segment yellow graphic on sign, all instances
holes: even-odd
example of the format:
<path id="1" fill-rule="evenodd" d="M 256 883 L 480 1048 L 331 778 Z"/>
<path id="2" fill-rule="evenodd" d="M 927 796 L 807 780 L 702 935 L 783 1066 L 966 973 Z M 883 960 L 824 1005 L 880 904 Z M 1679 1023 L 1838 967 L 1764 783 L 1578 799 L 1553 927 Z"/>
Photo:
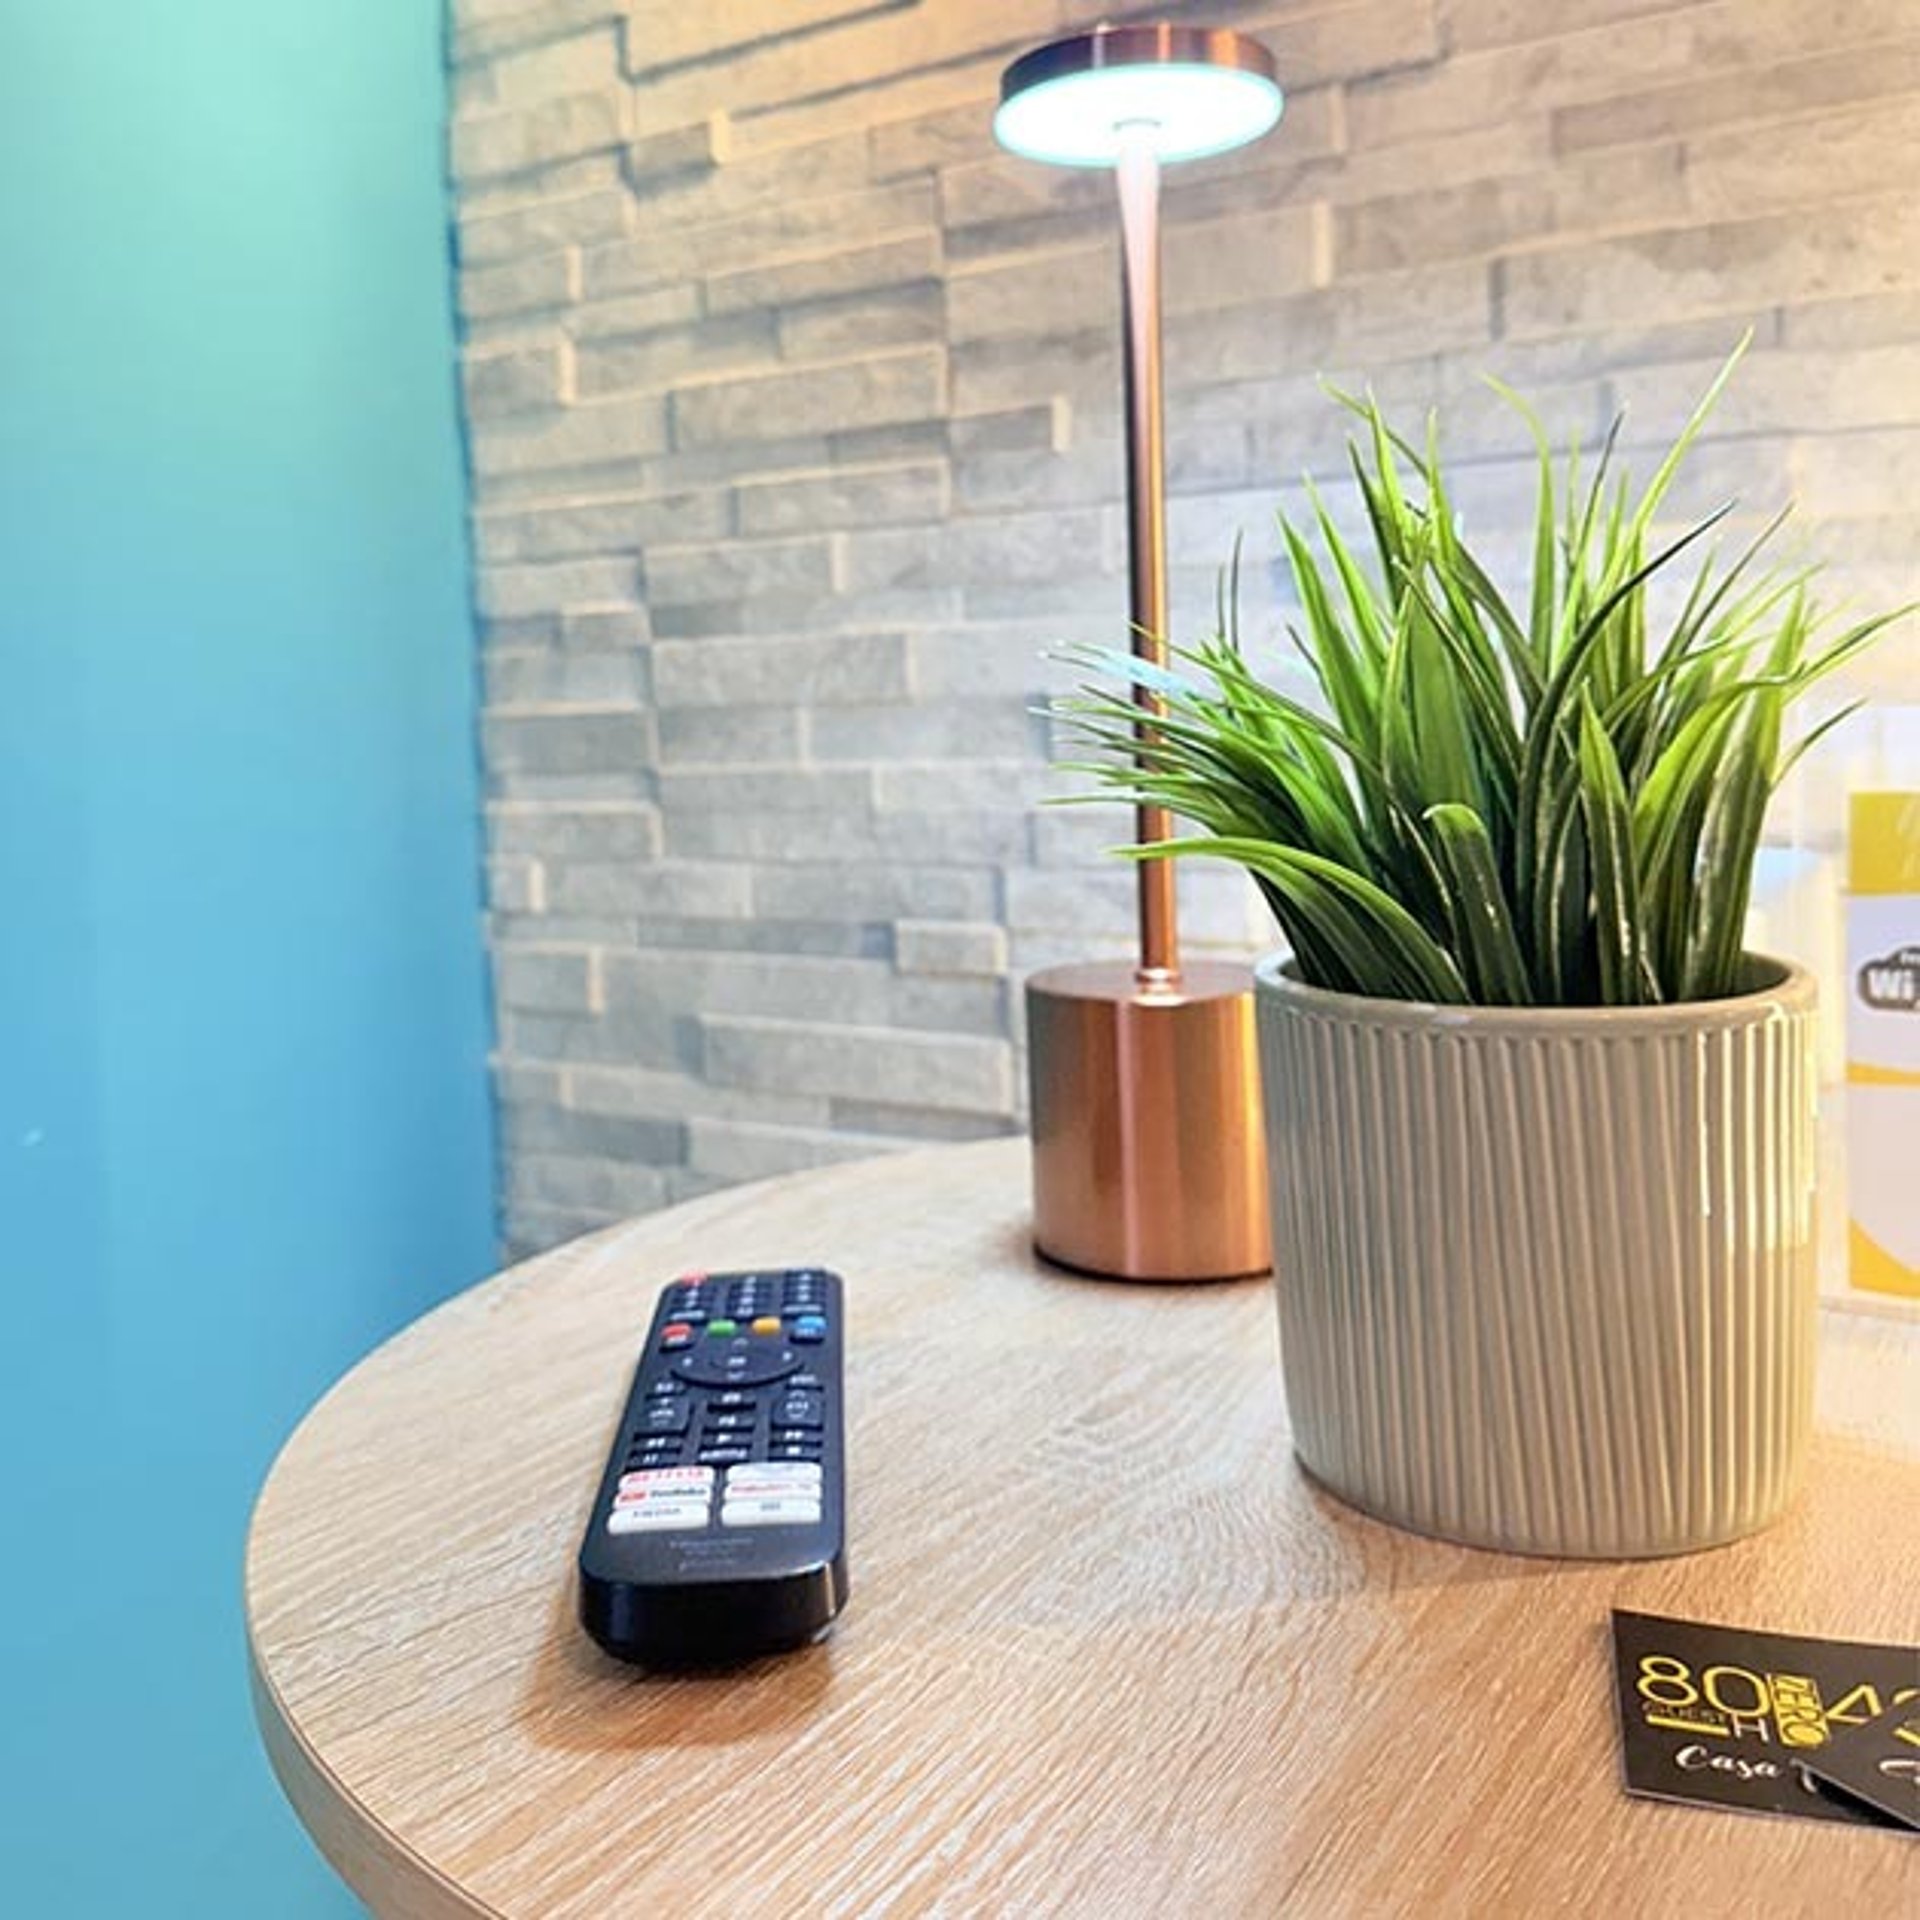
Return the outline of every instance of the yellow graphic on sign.
<path id="1" fill-rule="evenodd" d="M 1782 1744 L 1790 1747 L 1809 1748 L 1824 1745 L 1828 1738 L 1828 1727 L 1817 1684 L 1808 1675 L 1770 1674 L 1767 1678 L 1775 1722 Z"/>

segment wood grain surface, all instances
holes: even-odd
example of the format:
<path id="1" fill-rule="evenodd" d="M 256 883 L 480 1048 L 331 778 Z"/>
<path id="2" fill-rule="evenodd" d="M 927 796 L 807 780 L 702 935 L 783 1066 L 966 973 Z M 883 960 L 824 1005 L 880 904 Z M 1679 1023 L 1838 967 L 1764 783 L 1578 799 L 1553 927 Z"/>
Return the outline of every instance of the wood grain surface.
<path id="1" fill-rule="evenodd" d="M 1614 1605 L 1805 1633 L 1910 1641 L 1920 1625 L 1920 1327 L 1903 1319 L 1824 1309 L 1820 1428 L 1810 1485 L 1789 1518 L 1762 1538 L 1684 1560 L 1637 1564 L 1532 1562 L 1419 1540 L 1351 1514 L 1307 1481 L 1290 1457 L 1268 1281 L 1177 1288 L 1093 1282 L 1042 1269 L 1026 1247 L 1026 1146 L 1010 1140 L 841 1167 L 718 1195 L 563 1248 L 459 1297 L 401 1334 L 339 1382 L 290 1440 L 261 1495 L 247 1552 L 255 1704 L 271 1757 L 298 1812 L 339 1870 L 380 1915 L 587 1916 L 1505 1914 L 1866 1915 L 1920 1912 L 1920 1844 L 1894 1833 L 1629 1801 L 1619 1786 L 1605 1622 Z M 833 1264 L 848 1281 L 851 1603 L 829 1643 L 724 1677 L 652 1678 L 603 1658 L 574 1623 L 573 1555 L 657 1287 L 684 1267 Z"/>

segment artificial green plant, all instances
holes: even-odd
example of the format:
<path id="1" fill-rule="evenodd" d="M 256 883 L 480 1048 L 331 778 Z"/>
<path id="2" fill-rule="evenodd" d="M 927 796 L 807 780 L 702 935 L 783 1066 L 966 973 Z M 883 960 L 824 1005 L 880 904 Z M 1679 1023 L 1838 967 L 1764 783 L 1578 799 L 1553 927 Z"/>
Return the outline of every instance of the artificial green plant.
<path id="1" fill-rule="evenodd" d="M 1348 453 L 1373 537 L 1369 567 L 1308 483 L 1312 528 L 1279 519 L 1305 629 L 1289 629 L 1319 688 L 1318 706 L 1293 699 L 1258 676 L 1237 635 L 1237 576 L 1224 585 L 1217 633 L 1161 669 L 1120 651 L 1074 649 L 1095 682 L 1059 705 L 1101 796 L 1165 805 L 1201 831 L 1127 852 L 1136 859 L 1205 855 L 1240 863 L 1255 878 L 1308 984 L 1374 996 L 1485 1005 L 1641 1005 L 1722 997 L 1743 990 L 1742 937 L 1766 803 L 1799 754 L 1852 707 L 1790 745 L 1784 723 L 1794 699 L 1867 646 L 1898 613 L 1866 619 L 1827 639 L 1810 590 L 1813 570 L 1761 564 L 1783 514 L 1723 564 L 1709 537 L 1732 505 L 1666 538 L 1655 521 L 1683 458 L 1741 355 L 1736 350 L 1638 497 L 1616 466 L 1617 419 L 1586 478 L 1577 443 L 1558 464 L 1535 413 L 1503 386 L 1538 449 L 1531 589 L 1524 606 L 1510 603 L 1459 530 L 1431 418 L 1422 447 L 1392 430 L 1373 401 L 1336 396 L 1362 423 Z M 1649 600 L 1656 579 L 1701 555 L 1677 617 L 1658 627 Z"/>

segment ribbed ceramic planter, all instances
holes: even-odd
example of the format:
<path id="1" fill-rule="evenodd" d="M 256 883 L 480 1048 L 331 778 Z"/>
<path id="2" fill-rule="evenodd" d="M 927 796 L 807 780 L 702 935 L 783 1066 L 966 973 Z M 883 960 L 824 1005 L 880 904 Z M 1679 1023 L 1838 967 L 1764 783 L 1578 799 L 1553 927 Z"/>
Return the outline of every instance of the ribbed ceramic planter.
<path id="1" fill-rule="evenodd" d="M 1303 986 L 1271 958 L 1256 970 L 1283 1365 L 1296 1449 L 1306 1467 L 1337 1494 L 1380 1518 L 1459 1542 L 1531 1553 L 1610 1557 L 1671 1554 L 1723 1542 L 1762 1528 L 1790 1504 L 1801 1476 L 1810 1422 L 1814 1356 L 1814 984 L 1802 970 L 1750 956 L 1751 993 L 1727 1000 L 1649 1009 L 1472 1009 L 1368 999 Z"/>

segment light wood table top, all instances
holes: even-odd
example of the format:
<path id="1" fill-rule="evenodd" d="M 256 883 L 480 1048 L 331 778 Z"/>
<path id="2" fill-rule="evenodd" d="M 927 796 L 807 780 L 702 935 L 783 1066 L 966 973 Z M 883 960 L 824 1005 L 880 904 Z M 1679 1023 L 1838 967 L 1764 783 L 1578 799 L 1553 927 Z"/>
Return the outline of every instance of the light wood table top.
<path id="1" fill-rule="evenodd" d="M 1042 1269 L 1027 1248 L 1025 1143 L 1007 1140 L 837 1168 L 706 1198 L 558 1250 L 450 1301 L 353 1369 L 292 1436 L 261 1495 L 248 1551 L 247 1597 L 257 1714 L 285 1791 L 335 1866 L 381 1916 L 1006 1915 L 1775 1914 L 1920 1912 L 1920 1845 L 1897 1833 L 1628 1801 L 1618 1786 L 1606 1616 L 1613 1605 L 1841 1638 L 1911 1639 L 1920 1601 L 1920 1326 L 1894 1318 L 1824 1309 L 1820 1426 L 1810 1487 L 1791 1516 L 1761 1539 L 1674 1562 L 1619 1564 L 1528 1561 L 1423 1541 L 1354 1515 L 1311 1484 L 1291 1459 L 1267 1281 L 1180 1288 L 1091 1282 Z M 851 1600 L 830 1642 L 722 1677 L 650 1677 L 602 1657 L 574 1622 L 573 1557 L 658 1285 L 683 1268 L 831 1263 L 848 1281 Z"/>

